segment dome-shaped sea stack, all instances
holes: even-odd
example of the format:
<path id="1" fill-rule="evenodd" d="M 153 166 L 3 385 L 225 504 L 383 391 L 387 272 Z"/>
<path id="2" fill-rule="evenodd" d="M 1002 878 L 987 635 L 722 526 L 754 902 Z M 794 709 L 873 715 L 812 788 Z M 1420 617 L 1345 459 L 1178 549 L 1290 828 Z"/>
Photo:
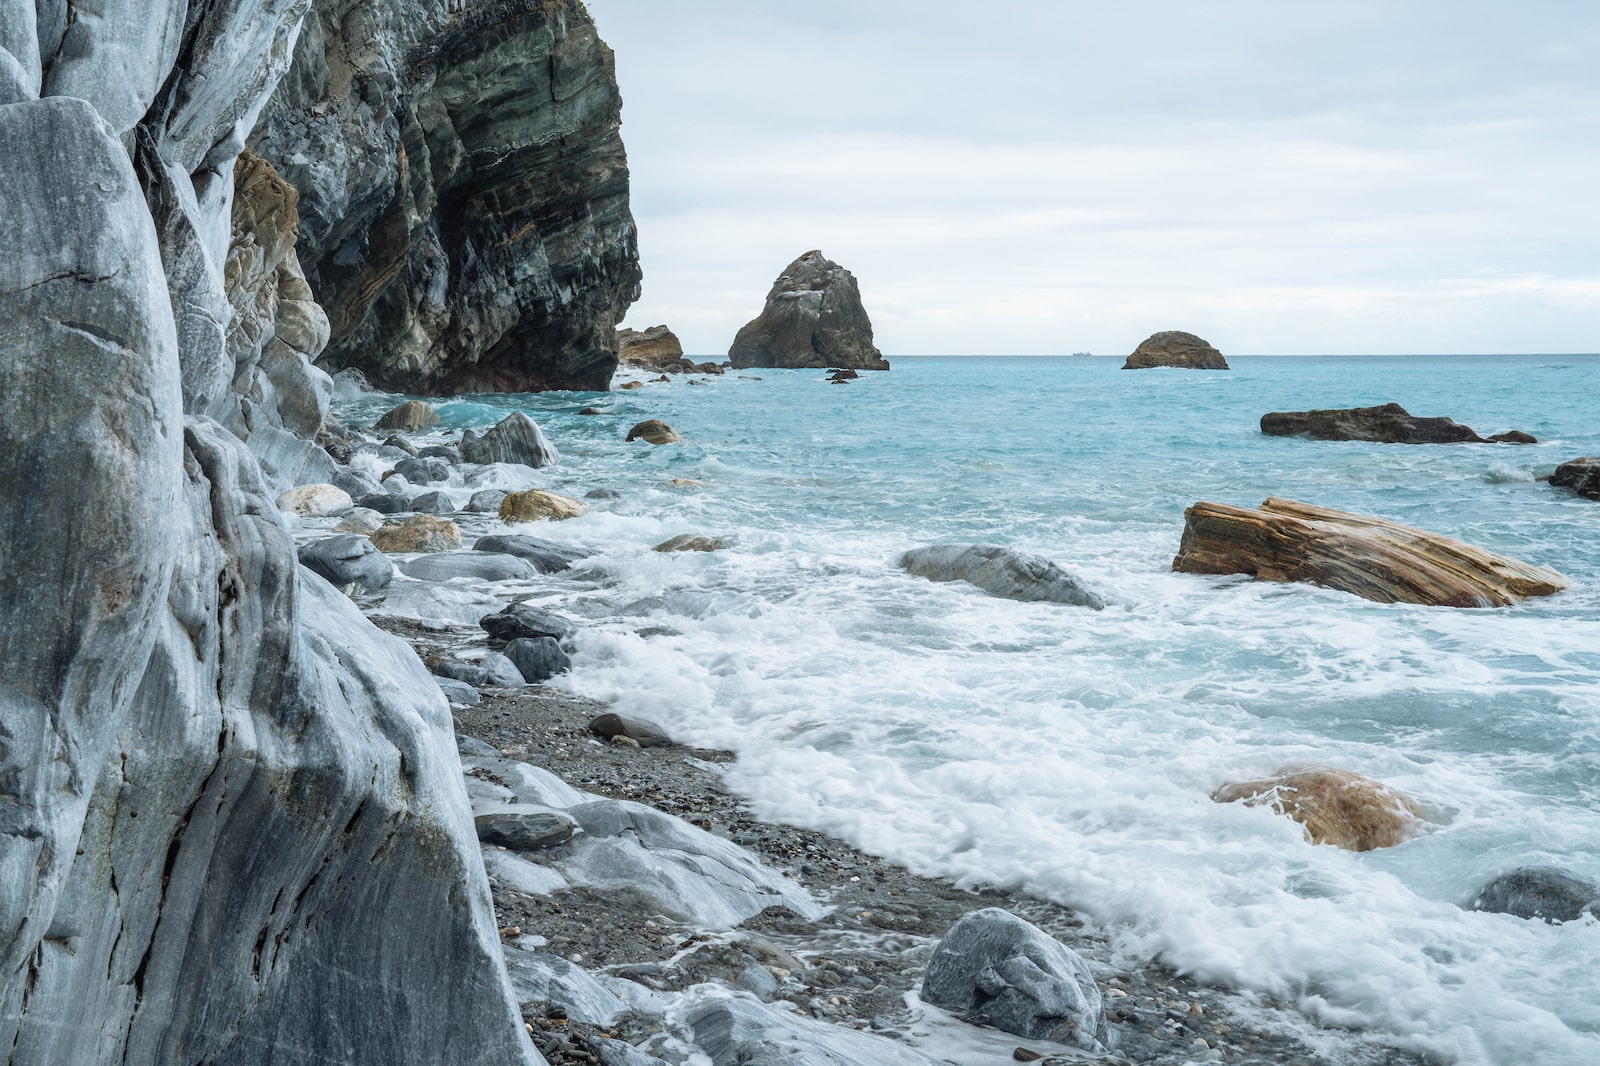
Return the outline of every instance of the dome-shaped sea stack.
<path id="1" fill-rule="evenodd" d="M 1141 343 L 1125 362 L 1123 369 L 1141 369 L 1163 367 L 1210 370 L 1230 370 L 1221 352 L 1204 340 L 1193 334 L 1181 331 L 1162 331 L 1154 334 Z"/>

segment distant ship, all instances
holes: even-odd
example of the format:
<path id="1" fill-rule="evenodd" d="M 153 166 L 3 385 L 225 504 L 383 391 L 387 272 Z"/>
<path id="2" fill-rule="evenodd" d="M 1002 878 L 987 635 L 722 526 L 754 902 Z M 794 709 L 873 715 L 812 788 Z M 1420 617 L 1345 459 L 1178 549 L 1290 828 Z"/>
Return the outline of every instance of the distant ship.
<path id="1" fill-rule="evenodd" d="M 1082 352 L 1077 352 L 1071 353 L 1071 358 L 1091 358 L 1092 354 L 1090 352 L 1084 351 Z"/>

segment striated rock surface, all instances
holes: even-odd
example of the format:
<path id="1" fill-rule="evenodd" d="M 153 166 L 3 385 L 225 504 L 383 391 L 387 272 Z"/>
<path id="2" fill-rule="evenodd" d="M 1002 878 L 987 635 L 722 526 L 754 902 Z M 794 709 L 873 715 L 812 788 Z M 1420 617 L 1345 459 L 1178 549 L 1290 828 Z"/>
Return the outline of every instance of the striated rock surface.
<path id="1" fill-rule="evenodd" d="M 1561 464 L 1548 480 L 1554 486 L 1566 488 L 1577 494 L 1591 499 L 1600 500 L 1600 457 L 1583 457 Z"/>
<path id="2" fill-rule="evenodd" d="M 1224 785 L 1211 795 L 1217 803 L 1243 802 L 1248 806 L 1265 805 L 1303 825 L 1307 839 L 1316 844 L 1327 844 L 1358 852 L 1394 846 L 1425 831 L 1428 825 L 1414 801 L 1397 789 L 1354 772 L 1329 767 L 1313 766 L 1286 768 L 1270 778 Z"/>
<path id="3" fill-rule="evenodd" d="M 1198 336 L 1182 331 L 1162 331 L 1154 334 L 1141 343 L 1127 359 L 1122 369 L 1141 369 L 1163 367 L 1209 370 L 1230 370 L 1222 353 Z"/>
<path id="4" fill-rule="evenodd" d="M 1346 591 L 1380 603 L 1400 602 L 1451 607 L 1499 607 L 1566 589 L 1567 581 L 1555 571 L 1500 556 L 1442 536 L 1387 521 L 1270 497 L 1256 510 L 1199 501 L 1185 512 L 1186 523 L 1174 571 L 1203 574 L 1247 574 L 1259 580 L 1310 583 Z"/>
<path id="5" fill-rule="evenodd" d="M 728 354 L 734 368 L 818 368 L 833 367 L 888 371 L 889 365 L 874 345 L 872 325 L 863 306 L 855 275 L 814 250 L 807 252 L 790 264 L 774 283 L 761 314 L 740 330 Z"/>
<path id="6" fill-rule="evenodd" d="M 1074 575 L 1046 558 L 994 545 L 944 544 L 914 549 L 901 556 L 898 564 L 910 573 L 938 582 L 965 581 L 994 596 L 1022 601 L 1042 601 L 1104 609 L 1106 601 Z"/>
<path id="7" fill-rule="evenodd" d="M 640 274 L 612 55 L 580 0 L 316 0 L 294 51 L 294 65 L 263 113 L 250 145 L 300 191 L 300 261 L 332 328 L 323 366 L 359 368 L 376 387 L 416 394 L 606 388 L 616 364 L 615 326 L 637 295 Z"/>
<path id="8" fill-rule="evenodd" d="M 1436 443 L 1537 443 L 1532 436 L 1515 430 L 1483 439 L 1471 428 L 1444 417 L 1419 417 L 1411 415 L 1399 404 L 1390 403 L 1373 407 L 1268 413 L 1259 420 L 1263 434 L 1278 436 L 1299 436 L 1322 440 L 1415 444 Z"/>
<path id="9" fill-rule="evenodd" d="M 559 452 L 533 420 L 522 411 L 513 413 L 482 434 L 469 430 L 461 438 L 461 451 L 464 461 L 477 464 L 510 463 L 538 468 L 559 463 Z"/>
<path id="10" fill-rule="evenodd" d="M 617 331 L 619 360 L 626 364 L 650 367 L 658 367 L 683 360 L 684 351 L 678 338 L 665 324 L 650 327 L 642 331 L 624 328 Z"/>

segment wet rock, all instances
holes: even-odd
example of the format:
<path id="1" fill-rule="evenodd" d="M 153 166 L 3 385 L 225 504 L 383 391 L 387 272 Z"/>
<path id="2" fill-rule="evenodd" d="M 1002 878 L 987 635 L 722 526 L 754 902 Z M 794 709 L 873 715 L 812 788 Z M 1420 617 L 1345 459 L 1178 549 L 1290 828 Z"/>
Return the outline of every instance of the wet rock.
<path id="1" fill-rule="evenodd" d="M 622 493 L 615 489 L 607 487 L 601 487 L 589 491 L 585 494 L 585 498 L 599 500 L 616 500 L 622 498 Z"/>
<path id="2" fill-rule="evenodd" d="M 448 481 L 450 474 L 450 465 L 443 460 L 434 458 L 415 458 L 401 461 L 394 466 L 395 473 L 405 477 L 408 482 L 420 485 L 441 483 Z"/>
<path id="3" fill-rule="evenodd" d="M 637 424 L 628 431 L 625 441 L 629 443 L 639 438 L 653 445 L 663 445 L 678 442 L 682 439 L 670 426 L 660 420 L 650 419 Z"/>
<path id="4" fill-rule="evenodd" d="M 1226 785 L 1212 793 L 1212 799 L 1220 803 L 1243 802 L 1248 806 L 1265 806 L 1300 823 L 1311 843 L 1329 844 L 1357 852 L 1393 846 L 1427 831 L 1428 825 L 1414 801 L 1397 789 L 1354 772 L 1328 767 L 1289 767 L 1270 778 Z"/>
<path id="5" fill-rule="evenodd" d="M 995 596 L 1022 601 L 1039 601 L 1085 606 L 1098 610 L 1105 607 L 1106 601 L 1075 576 L 1048 559 L 1002 547 L 989 545 L 945 544 L 910 550 L 900 558 L 899 564 L 910 573 L 940 582 L 965 581 Z"/>
<path id="6" fill-rule="evenodd" d="M 857 380 L 861 376 L 855 370 L 843 369 L 834 371 L 828 378 L 830 383 L 846 383 L 852 380 Z"/>
<path id="7" fill-rule="evenodd" d="M 779 983 L 767 969 L 752 962 L 737 974 L 734 981 L 735 986 L 751 993 L 763 1001 L 771 1000 L 779 990 Z"/>
<path id="8" fill-rule="evenodd" d="M 407 457 L 416 458 L 419 454 L 418 449 L 407 439 L 397 434 L 393 434 L 384 441 L 382 447 L 402 454 L 391 457 L 397 461 Z"/>
<path id="9" fill-rule="evenodd" d="M 525 603 L 516 603 L 495 614 L 484 616 L 478 623 L 491 638 L 507 642 L 522 638 L 552 637 L 565 640 L 577 630 L 575 624 L 560 616 Z"/>
<path id="10" fill-rule="evenodd" d="M 691 534 L 680 534 L 654 546 L 652 550 L 665 553 L 693 551 L 694 552 L 711 552 L 731 547 L 733 542 L 726 538 L 699 536 Z"/>
<path id="11" fill-rule="evenodd" d="M 402 496 L 380 491 L 369 495 L 358 498 L 355 502 L 356 507 L 385 515 L 404 513 L 408 506 L 408 501 Z"/>
<path id="12" fill-rule="evenodd" d="M 426 515 L 418 515 L 402 523 L 388 523 L 371 535 L 372 542 L 382 551 L 396 553 L 418 552 L 425 553 L 454 551 L 461 546 L 460 530 L 453 522 Z"/>
<path id="13" fill-rule="evenodd" d="M 1565 579 L 1551 569 L 1521 563 L 1442 536 L 1381 519 L 1346 513 L 1272 497 L 1255 510 L 1202 501 L 1185 511 L 1186 523 L 1174 571 L 1201 574 L 1247 574 L 1258 580 L 1311 583 L 1352 593 L 1374 601 L 1469 608 L 1506 606 L 1531 597 L 1550 595 L 1568 587 Z"/>
<path id="14" fill-rule="evenodd" d="M 1503 443 L 1523 445 L 1538 443 L 1537 438 L 1525 432 L 1517 430 L 1511 430 L 1506 432 L 1492 435 L 1487 438 L 1488 443 Z"/>
<path id="15" fill-rule="evenodd" d="M 607 713 L 595 717 L 589 724 L 589 731 L 609 741 L 622 737 L 628 738 L 642 747 L 670 747 L 676 745 L 662 727 L 649 720 Z"/>
<path id="16" fill-rule="evenodd" d="M 1589 913 L 1600 913 L 1600 884 L 1583 880 L 1551 867 L 1523 867 L 1494 878 L 1482 888 L 1470 906 L 1475 910 L 1509 914 L 1526 919 L 1541 919 L 1548 923 L 1574 921 Z"/>
<path id="17" fill-rule="evenodd" d="M 463 460 L 460 449 L 451 445 L 432 445 L 417 450 L 417 458 L 426 459 L 431 458 L 441 460 L 453 466 L 461 464 Z"/>
<path id="18" fill-rule="evenodd" d="M 470 431 L 462 435 L 461 454 L 465 461 L 478 464 L 507 463 L 539 468 L 556 464 L 559 460 L 559 453 L 545 436 L 539 426 L 522 411 L 512 413 L 481 436 Z"/>
<path id="19" fill-rule="evenodd" d="M 508 973 L 519 1000 L 524 1003 L 549 1003 L 562 1009 L 565 1017 L 573 1021 L 599 1025 L 608 1024 L 626 1009 L 625 1003 L 578 966 L 558 956 L 529 951 L 508 944 L 504 949 Z"/>
<path id="20" fill-rule="evenodd" d="M 417 431 L 439 424 L 440 419 L 436 411 L 428 404 L 419 400 L 412 400 L 400 404 L 383 415 L 374 425 L 374 429 L 385 430 Z M 388 443 L 394 446 L 392 437 Z"/>
<path id="21" fill-rule="evenodd" d="M 438 676 L 436 681 L 449 702 L 460 705 L 473 706 L 478 704 L 482 698 L 472 685 L 450 677 Z"/>
<path id="22" fill-rule="evenodd" d="M 1089 1050 L 1101 1050 L 1108 1034 L 1100 994 L 1087 964 L 1077 953 L 1031 924 L 1002 909 L 988 908 L 968 914 L 954 924 L 935 948 L 923 982 L 923 999 L 939 1007 L 967 1012 L 1003 1030 L 1032 1039 L 1051 1039 Z"/>
<path id="23" fill-rule="evenodd" d="M 354 504 L 349 494 L 332 484 L 312 484 L 293 488 L 281 494 L 276 501 L 279 510 L 305 517 L 323 517 L 335 515 L 350 509 Z"/>
<path id="24" fill-rule="evenodd" d="M 1261 433 L 1276 436 L 1298 436 L 1321 440 L 1416 444 L 1441 443 L 1485 443 L 1485 439 L 1469 427 L 1445 417 L 1414 417 L 1396 402 L 1372 407 L 1267 413 L 1260 419 Z M 1509 443 L 1536 443 L 1536 439 L 1518 430 L 1492 437 L 1491 441 Z"/>
<path id="25" fill-rule="evenodd" d="M 470 550 L 466 551 L 447 551 L 423 556 L 400 563 L 400 569 L 406 576 L 425 581 L 448 581 L 462 578 L 488 582 L 531 579 L 538 574 L 533 566 L 524 560 L 510 555 Z"/>
<path id="26" fill-rule="evenodd" d="M 498 513 L 501 504 L 508 494 L 504 491 L 497 489 L 484 489 L 476 492 L 471 496 L 464 510 L 470 513 Z"/>
<path id="27" fill-rule="evenodd" d="M 565 814 L 549 808 L 526 804 L 519 804 L 477 814 L 474 819 L 478 839 L 486 844 L 503 846 L 518 851 L 534 851 L 559 845 L 571 839 L 576 828 L 576 822 Z"/>
<path id="28" fill-rule="evenodd" d="M 527 560 L 541 573 L 554 573 L 567 570 L 574 563 L 588 557 L 590 553 L 573 547 L 525 535 L 507 534 L 479 538 L 475 545 L 476 550 L 511 554 Z"/>
<path id="29" fill-rule="evenodd" d="M 790 1011 L 779 1011 L 745 998 L 709 998 L 688 1016 L 697 1046 L 710 1056 L 712 1066 L 919 1066 L 936 1066 L 935 1061 L 910 1047 L 885 1037 L 811 1019 Z"/>
<path id="30" fill-rule="evenodd" d="M 448 495 L 440 491 L 431 491 L 411 498 L 407 507 L 410 511 L 422 514 L 435 515 L 442 515 L 455 513 L 456 508 Z"/>
<path id="31" fill-rule="evenodd" d="M 1600 457 L 1583 457 L 1564 463 L 1550 476 L 1549 481 L 1554 486 L 1566 488 L 1577 494 L 1591 499 L 1600 500 Z"/>
<path id="32" fill-rule="evenodd" d="M 628 381 L 619 386 L 619 390 L 629 391 L 643 388 L 643 383 L 639 381 Z"/>
<path id="33" fill-rule="evenodd" d="M 1123 369 L 1138 369 L 1164 367 L 1210 370 L 1230 370 L 1222 354 L 1206 341 L 1192 334 L 1181 331 L 1162 331 L 1154 334 L 1141 343 L 1125 362 Z"/>
<path id="34" fill-rule="evenodd" d="M 586 407 L 577 412 L 581 416 L 599 416 L 609 413 L 599 408 L 593 407 Z"/>
<path id="35" fill-rule="evenodd" d="M 354 533 L 321 538 L 301 544 L 297 552 L 300 563 L 337 587 L 357 586 L 374 589 L 387 587 L 393 578 L 394 566 L 378 549 L 368 537 Z"/>
<path id="36" fill-rule="evenodd" d="M 340 533 L 354 533 L 369 535 L 383 526 L 385 517 L 378 512 L 368 508 L 357 506 L 344 513 L 341 517 L 341 521 L 334 527 L 334 531 Z"/>
<path id="37" fill-rule="evenodd" d="M 354 500 L 358 500 L 366 496 L 383 492 L 383 487 L 377 479 L 359 471 L 344 467 L 340 467 L 331 483 L 345 492 Z"/>
<path id="38" fill-rule="evenodd" d="M 739 330 L 728 356 L 734 368 L 753 367 L 814 368 L 832 367 L 887 371 L 889 364 L 874 345 L 872 325 L 862 304 L 857 281 L 851 273 L 813 249 L 790 264 L 771 287 L 762 314 Z"/>
<path id="39" fill-rule="evenodd" d="M 582 516 L 587 513 L 587 507 L 580 502 L 545 490 L 534 489 L 508 494 L 499 507 L 499 517 L 505 522 L 525 522 L 545 520 L 556 521 Z"/>
<path id="40" fill-rule="evenodd" d="M 554 636 L 529 637 L 516 638 L 507 644 L 504 653 L 516 666 L 524 680 L 531 685 L 541 683 L 571 668 L 571 660 Z"/>
<path id="41" fill-rule="evenodd" d="M 680 360 L 684 354 L 680 341 L 665 324 L 650 327 L 642 331 L 630 329 L 618 329 L 617 334 L 619 360 L 622 364 L 653 367 Z"/>

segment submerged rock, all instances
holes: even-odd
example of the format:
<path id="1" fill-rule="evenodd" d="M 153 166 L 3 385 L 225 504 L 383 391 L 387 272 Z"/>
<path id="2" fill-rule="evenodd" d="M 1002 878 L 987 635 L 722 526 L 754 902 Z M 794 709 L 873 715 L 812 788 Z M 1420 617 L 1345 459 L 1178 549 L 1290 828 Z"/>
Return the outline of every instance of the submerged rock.
<path id="1" fill-rule="evenodd" d="M 1475 910 L 1509 914 L 1526 919 L 1541 919 L 1548 923 L 1575 921 L 1587 914 L 1600 914 L 1600 884 L 1583 880 L 1551 867 L 1523 867 L 1494 878 L 1482 888 L 1470 906 Z"/>
<path id="2" fill-rule="evenodd" d="M 481 435 L 468 431 L 461 439 L 461 455 L 466 462 L 481 464 L 507 463 L 539 468 L 559 463 L 559 453 L 537 424 L 523 412 L 517 410 Z"/>
<path id="3" fill-rule="evenodd" d="M 374 429 L 387 430 L 416 431 L 440 424 L 440 419 L 436 411 L 428 404 L 419 400 L 411 400 L 396 406 L 382 416 L 374 425 Z M 392 438 L 387 442 L 393 446 Z"/>
<path id="4" fill-rule="evenodd" d="M 588 557 L 590 553 L 570 546 L 525 535 L 515 534 L 480 537 L 474 546 L 477 550 L 515 555 L 528 561 L 541 573 L 554 573 L 567 570 L 574 563 Z"/>
<path id="5" fill-rule="evenodd" d="M 314 540 L 301 545 L 297 552 L 300 563 L 337 587 L 359 586 L 374 590 L 387 587 L 393 578 L 394 566 L 366 535 L 345 534 Z"/>
<path id="6" fill-rule="evenodd" d="M 388 523 L 371 535 L 372 542 L 382 551 L 397 553 L 420 552 L 449 552 L 460 548 L 461 540 L 459 528 L 453 522 L 427 515 L 417 515 L 402 523 Z"/>
<path id="7" fill-rule="evenodd" d="M 1046 558 L 992 545 L 946 544 L 914 549 L 901 556 L 898 564 L 910 573 L 938 582 L 965 581 L 995 596 L 1022 601 L 1040 601 L 1085 606 L 1098 610 L 1105 607 L 1106 601 L 1072 574 Z"/>
<path id="8" fill-rule="evenodd" d="M 1600 500 L 1600 457 L 1583 457 L 1562 464 L 1549 478 L 1549 483 L 1555 486 L 1567 488 L 1577 494 L 1591 499 Z"/>
<path id="9" fill-rule="evenodd" d="M 702 536 L 691 534 L 679 534 L 654 546 L 652 550 L 661 553 L 686 552 L 712 552 L 728 548 L 734 542 L 726 538 Z"/>
<path id="10" fill-rule="evenodd" d="M 1567 581 L 1551 569 L 1525 564 L 1448 538 L 1381 519 L 1356 515 L 1271 497 L 1255 510 L 1208 502 L 1196 503 L 1185 512 L 1186 523 L 1174 571 L 1202 574 L 1247 574 L 1258 580 L 1311 583 L 1348 592 L 1382 603 L 1400 602 L 1465 608 L 1506 606 L 1530 597 L 1550 595 L 1567 587 Z"/>
<path id="11" fill-rule="evenodd" d="M 728 354 L 733 367 L 823 368 L 830 367 L 888 371 L 889 365 L 874 345 L 872 325 L 863 306 L 855 276 L 814 249 L 793 261 L 773 284 L 762 313 L 739 331 Z"/>
<path id="12" fill-rule="evenodd" d="M 1000 908 L 985 908 L 959 918 L 934 949 L 923 983 L 922 997 L 928 1002 L 954 1011 L 972 1012 L 976 1019 L 1030 1039 L 1050 1039 L 1092 1051 L 1103 1050 L 1107 1029 L 1100 993 L 1087 964 L 1076 952 L 1031 924 Z"/>
<path id="13" fill-rule="evenodd" d="M 1122 369 L 1139 369 L 1163 367 L 1209 370 L 1230 370 L 1221 352 L 1198 336 L 1182 331 L 1162 331 L 1154 334 L 1141 343 L 1127 359 Z"/>
<path id="14" fill-rule="evenodd" d="M 1269 778 L 1225 785 L 1211 794 L 1217 803 L 1243 802 L 1248 806 L 1265 806 L 1302 824 L 1307 839 L 1316 844 L 1328 844 L 1359 852 L 1394 846 L 1427 831 L 1427 824 L 1415 802 L 1399 790 L 1354 772 L 1328 767 L 1290 767 Z"/>
<path id="15" fill-rule="evenodd" d="M 1416 444 L 1435 443 L 1537 443 L 1535 438 L 1517 430 L 1484 439 L 1470 428 L 1445 417 L 1413 417 L 1398 403 L 1390 403 L 1374 407 L 1267 413 L 1260 419 L 1261 433 L 1276 436 L 1299 436 L 1321 440 Z"/>
<path id="16" fill-rule="evenodd" d="M 653 445 L 663 445 L 682 441 L 681 436 L 665 423 L 659 420 L 652 419 L 637 424 L 629 430 L 625 438 L 625 442 L 631 442 L 640 438 Z"/>
<path id="17" fill-rule="evenodd" d="M 506 522 L 556 521 L 579 517 L 587 513 L 587 507 L 579 501 L 540 489 L 531 489 L 526 491 L 510 493 L 502 500 L 499 510 L 499 517 Z"/>
<path id="18" fill-rule="evenodd" d="M 622 364 L 652 367 L 660 367 L 666 363 L 681 360 L 684 354 L 680 341 L 665 324 L 650 327 L 642 331 L 630 329 L 618 329 L 617 334 L 619 359 Z"/>

